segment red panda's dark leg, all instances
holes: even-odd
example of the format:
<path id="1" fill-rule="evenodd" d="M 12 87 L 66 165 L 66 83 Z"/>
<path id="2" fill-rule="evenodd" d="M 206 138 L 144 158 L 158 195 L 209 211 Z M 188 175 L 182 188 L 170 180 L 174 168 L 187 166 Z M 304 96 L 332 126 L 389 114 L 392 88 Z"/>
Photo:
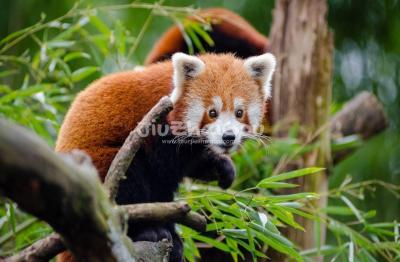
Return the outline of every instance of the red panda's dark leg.
<path id="1" fill-rule="evenodd" d="M 132 240 L 135 241 L 144 241 L 157 242 L 166 239 L 170 241 L 172 241 L 172 236 L 170 230 L 164 227 L 160 226 L 155 226 L 151 227 L 147 227 L 139 229 L 139 230 L 135 235 Z"/>
<path id="2" fill-rule="evenodd" d="M 171 234 L 172 240 L 173 248 L 170 254 L 170 261 L 173 262 L 179 262 L 183 261 L 183 244 L 182 240 L 175 230 L 175 224 L 171 224 L 167 226 L 167 227 Z"/>

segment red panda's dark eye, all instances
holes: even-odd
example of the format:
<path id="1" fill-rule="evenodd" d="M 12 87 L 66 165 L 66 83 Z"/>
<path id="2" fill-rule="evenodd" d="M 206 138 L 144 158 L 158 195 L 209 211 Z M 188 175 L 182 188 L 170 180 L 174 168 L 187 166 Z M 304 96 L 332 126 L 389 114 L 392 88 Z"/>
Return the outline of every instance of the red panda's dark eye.
<path id="1" fill-rule="evenodd" d="M 235 113 L 237 118 L 242 118 L 243 114 L 243 110 L 240 109 L 235 112 L 237 113 Z"/>
<path id="2" fill-rule="evenodd" d="M 209 116 L 212 118 L 216 118 L 218 115 L 216 110 L 212 109 L 209 111 Z"/>

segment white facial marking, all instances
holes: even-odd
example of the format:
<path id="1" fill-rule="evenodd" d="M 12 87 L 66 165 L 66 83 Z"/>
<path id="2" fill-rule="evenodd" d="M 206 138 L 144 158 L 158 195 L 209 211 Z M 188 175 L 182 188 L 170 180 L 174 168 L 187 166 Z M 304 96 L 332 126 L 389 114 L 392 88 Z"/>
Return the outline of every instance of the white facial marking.
<path id="1" fill-rule="evenodd" d="M 217 112 L 221 112 L 223 107 L 223 103 L 221 98 L 220 96 L 216 96 L 212 98 L 212 99 L 214 105 L 214 107 L 213 110 L 214 108 Z"/>
<path id="2" fill-rule="evenodd" d="M 185 81 L 190 78 L 196 77 L 204 71 L 205 65 L 203 61 L 198 58 L 194 56 L 187 55 L 183 53 L 176 53 L 172 56 L 173 72 L 173 82 L 174 88 L 170 96 L 171 100 L 175 104 L 181 96 L 183 92 L 183 86 Z"/>
<path id="3" fill-rule="evenodd" d="M 189 134 L 193 134 L 194 132 L 198 131 L 205 109 L 203 103 L 200 99 L 197 99 L 190 103 L 187 109 L 185 119 L 186 124 L 187 128 Z"/>
<path id="4" fill-rule="evenodd" d="M 224 133 L 228 132 L 232 132 L 235 136 L 232 146 L 229 150 L 234 150 L 241 141 L 242 139 L 245 125 L 237 120 L 233 112 L 223 112 L 218 116 L 217 120 L 207 126 L 206 135 L 210 145 L 212 146 L 212 149 L 219 153 L 223 153 L 228 150 L 223 148 L 224 144 L 223 137 Z"/>
<path id="5" fill-rule="evenodd" d="M 252 131 L 255 132 L 260 124 L 262 117 L 262 104 L 259 102 L 253 102 L 249 104 L 248 112 L 249 122 L 252 128 Z"/>
<path id="6" fill-rule="evenodd" d="M 235 98 L 234 101 L 234 108 L 235 110 L 239 109 L 243 109 L 244 105 L 244 100 L 241 98 Z"/>
<path id="7" fill-rule="evenodd" d="M 271 96 L 271 88 L 270 83 L 276 64 L 276 59 L 271 53 L 267 53 L 259 56 L 255 56 L 245 59 L 244 66 L 247 71 L 253 78 L 262 82 L 263 86 L 263 91 L 265 100 Z"/>
<path id="8" fill-rule="evenodd" d="M 133 71 L 137 71 L 137 72 L 145 70 L 146 68 L 147 67 L 143 66 L 136 65 L 133 70 Z"/>

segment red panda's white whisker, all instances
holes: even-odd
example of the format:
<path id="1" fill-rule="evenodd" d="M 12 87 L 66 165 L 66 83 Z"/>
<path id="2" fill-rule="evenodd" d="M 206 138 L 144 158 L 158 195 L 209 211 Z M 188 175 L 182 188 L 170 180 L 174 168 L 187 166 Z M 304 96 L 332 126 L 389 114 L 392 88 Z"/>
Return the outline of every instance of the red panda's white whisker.
<path id="1" fill-rule="evenodd" d="M 269 136 L 256 133 L 256 134 L 253 135 L 261 139 L 267 140 L 268 142 L 272 141 L 272 138 Z"/>
<path id="2" fill-rule="evenodd" d="M 252 134 L 248 134 L 244 135 L 244 138 L 253 139 L 251 140 L 257 141 L 257 142 L 262 144 L 264 146 L 262 147 L 267 147 L 267 145 L 264 140 Z"/>

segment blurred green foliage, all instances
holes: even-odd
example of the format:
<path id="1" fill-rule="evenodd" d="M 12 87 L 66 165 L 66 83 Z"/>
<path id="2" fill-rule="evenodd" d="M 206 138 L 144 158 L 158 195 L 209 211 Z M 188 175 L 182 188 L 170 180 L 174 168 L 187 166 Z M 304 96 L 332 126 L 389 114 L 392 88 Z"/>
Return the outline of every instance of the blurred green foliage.
<path id="1" fill-rule="evenodd" d="M 223 192 L 212 185 L 186 183 L 180 188 L 181 197 L 187 200 L 194 209 L 205 214 L 210 220 L 207 233 L 201 235 L 189 228 L 179 227 L 185 242 L 185 256 L 191 262 L 200 254 L 195 242 L 201 242 L 231 253 L 234 259 L 242 258 L 244 250 L 263 258 L 265 245 L 290 255 L 297 260 L 308 260 L 317 255 L 324 255 L 326 260 L 341 261 L 394 261 L 400 257 L 399 234 L 400 203 L 399 199 L 400 155 L 400 3 L 395 0 L 372 1 L 352 0 L 330 0 L 328 20 L 335 34 L 334 111 L 361 90 L 373 91 L 383 104 L 389 117 L 390 129 L 367 142 L 358 141 L 340 147 L 359 147 L 354 154 L 333 168 L 330 178 L 329 204 L 326 210 L 312 210 L 307 202 L 316 196 L 311 192 L 294 195 L 275 195 L 276 188 L 296 186 L 285 181 L 270 180 L 272 175 L 277 175 L 276 165 L 289 158 L 294 160 L 313 148 L 313 144 L 299 144 L 294 131 L 288 139 L 272 141 L 264 137 L 244 144 L 242 150 L 233 156 L 238 172 L 238 177 L 232 190 Z M 198 7 L 221 6 L 237 12 L 246 18 L 261 32 L 267 34 L 271 23 L 274 1 L 256 0 L 196 0 L 163 1 L 163 5 L 174 6 L 167 14 L 146 8 L 140 4 L 154 1 L 133 1 L 137 8 L 127 8 L 128 1 L 85 0 L 77 4 L 68 0 L 3 0 L 0 5 L 0 114 L 32 129 L 50 144 L 54 143 L 65 112 L 76 93 L 99 76 L 112 72 L 131 68 L 142 63 L 147 53 L 163 31 L 175 22 L 184 23 L 183 17 Z M 25 214 L 9 201 L 0 200 L 0 256 L 10 254 L 51 232 L 49 227 Z M 299 250 L 278 232 L 280 228 L 289 226 L 301 229 L 294 218 L 296 214 L 328 225 L 328 243 L 311 250 Z M 297 174 L 308 175 L 316 170 L 300 170 Z M 195 47 L 195 37 L 188 31 Z M 273 180 L 294 175 L 287 174 Z"/>
<path id="2" fill-rule="evenodd" d="M 383 105 L 388 117 L 390 125 L 387 131 L 366 142 L 350 157 L 336 165 L 330 178 L 330 186 L 334 187 L 339 185 L 346 176 L 350 175 L 355 182 L 371 179 L 377 179 L 396 184 L 400 184 L 400 97 L 400 2 L 395 0 L 370 1 L 356 0 L 331 0 L 329 4 L 329 13 L 328 20 L 334 32 L 335 46 L 335 52 L 333 92 L 333 97 L 335 105 L 339 106 L 361 91 L 366 90 L 374 93 Z M 399 219 L 400 213 L 400 207 L 399 196 L 393 196 L 387 190 L 376 190 L 376 192 L 369 192 L 366 198 L 358 202 L 367 209 L 373 209 L 378 211 L 374 221 Z"/>

